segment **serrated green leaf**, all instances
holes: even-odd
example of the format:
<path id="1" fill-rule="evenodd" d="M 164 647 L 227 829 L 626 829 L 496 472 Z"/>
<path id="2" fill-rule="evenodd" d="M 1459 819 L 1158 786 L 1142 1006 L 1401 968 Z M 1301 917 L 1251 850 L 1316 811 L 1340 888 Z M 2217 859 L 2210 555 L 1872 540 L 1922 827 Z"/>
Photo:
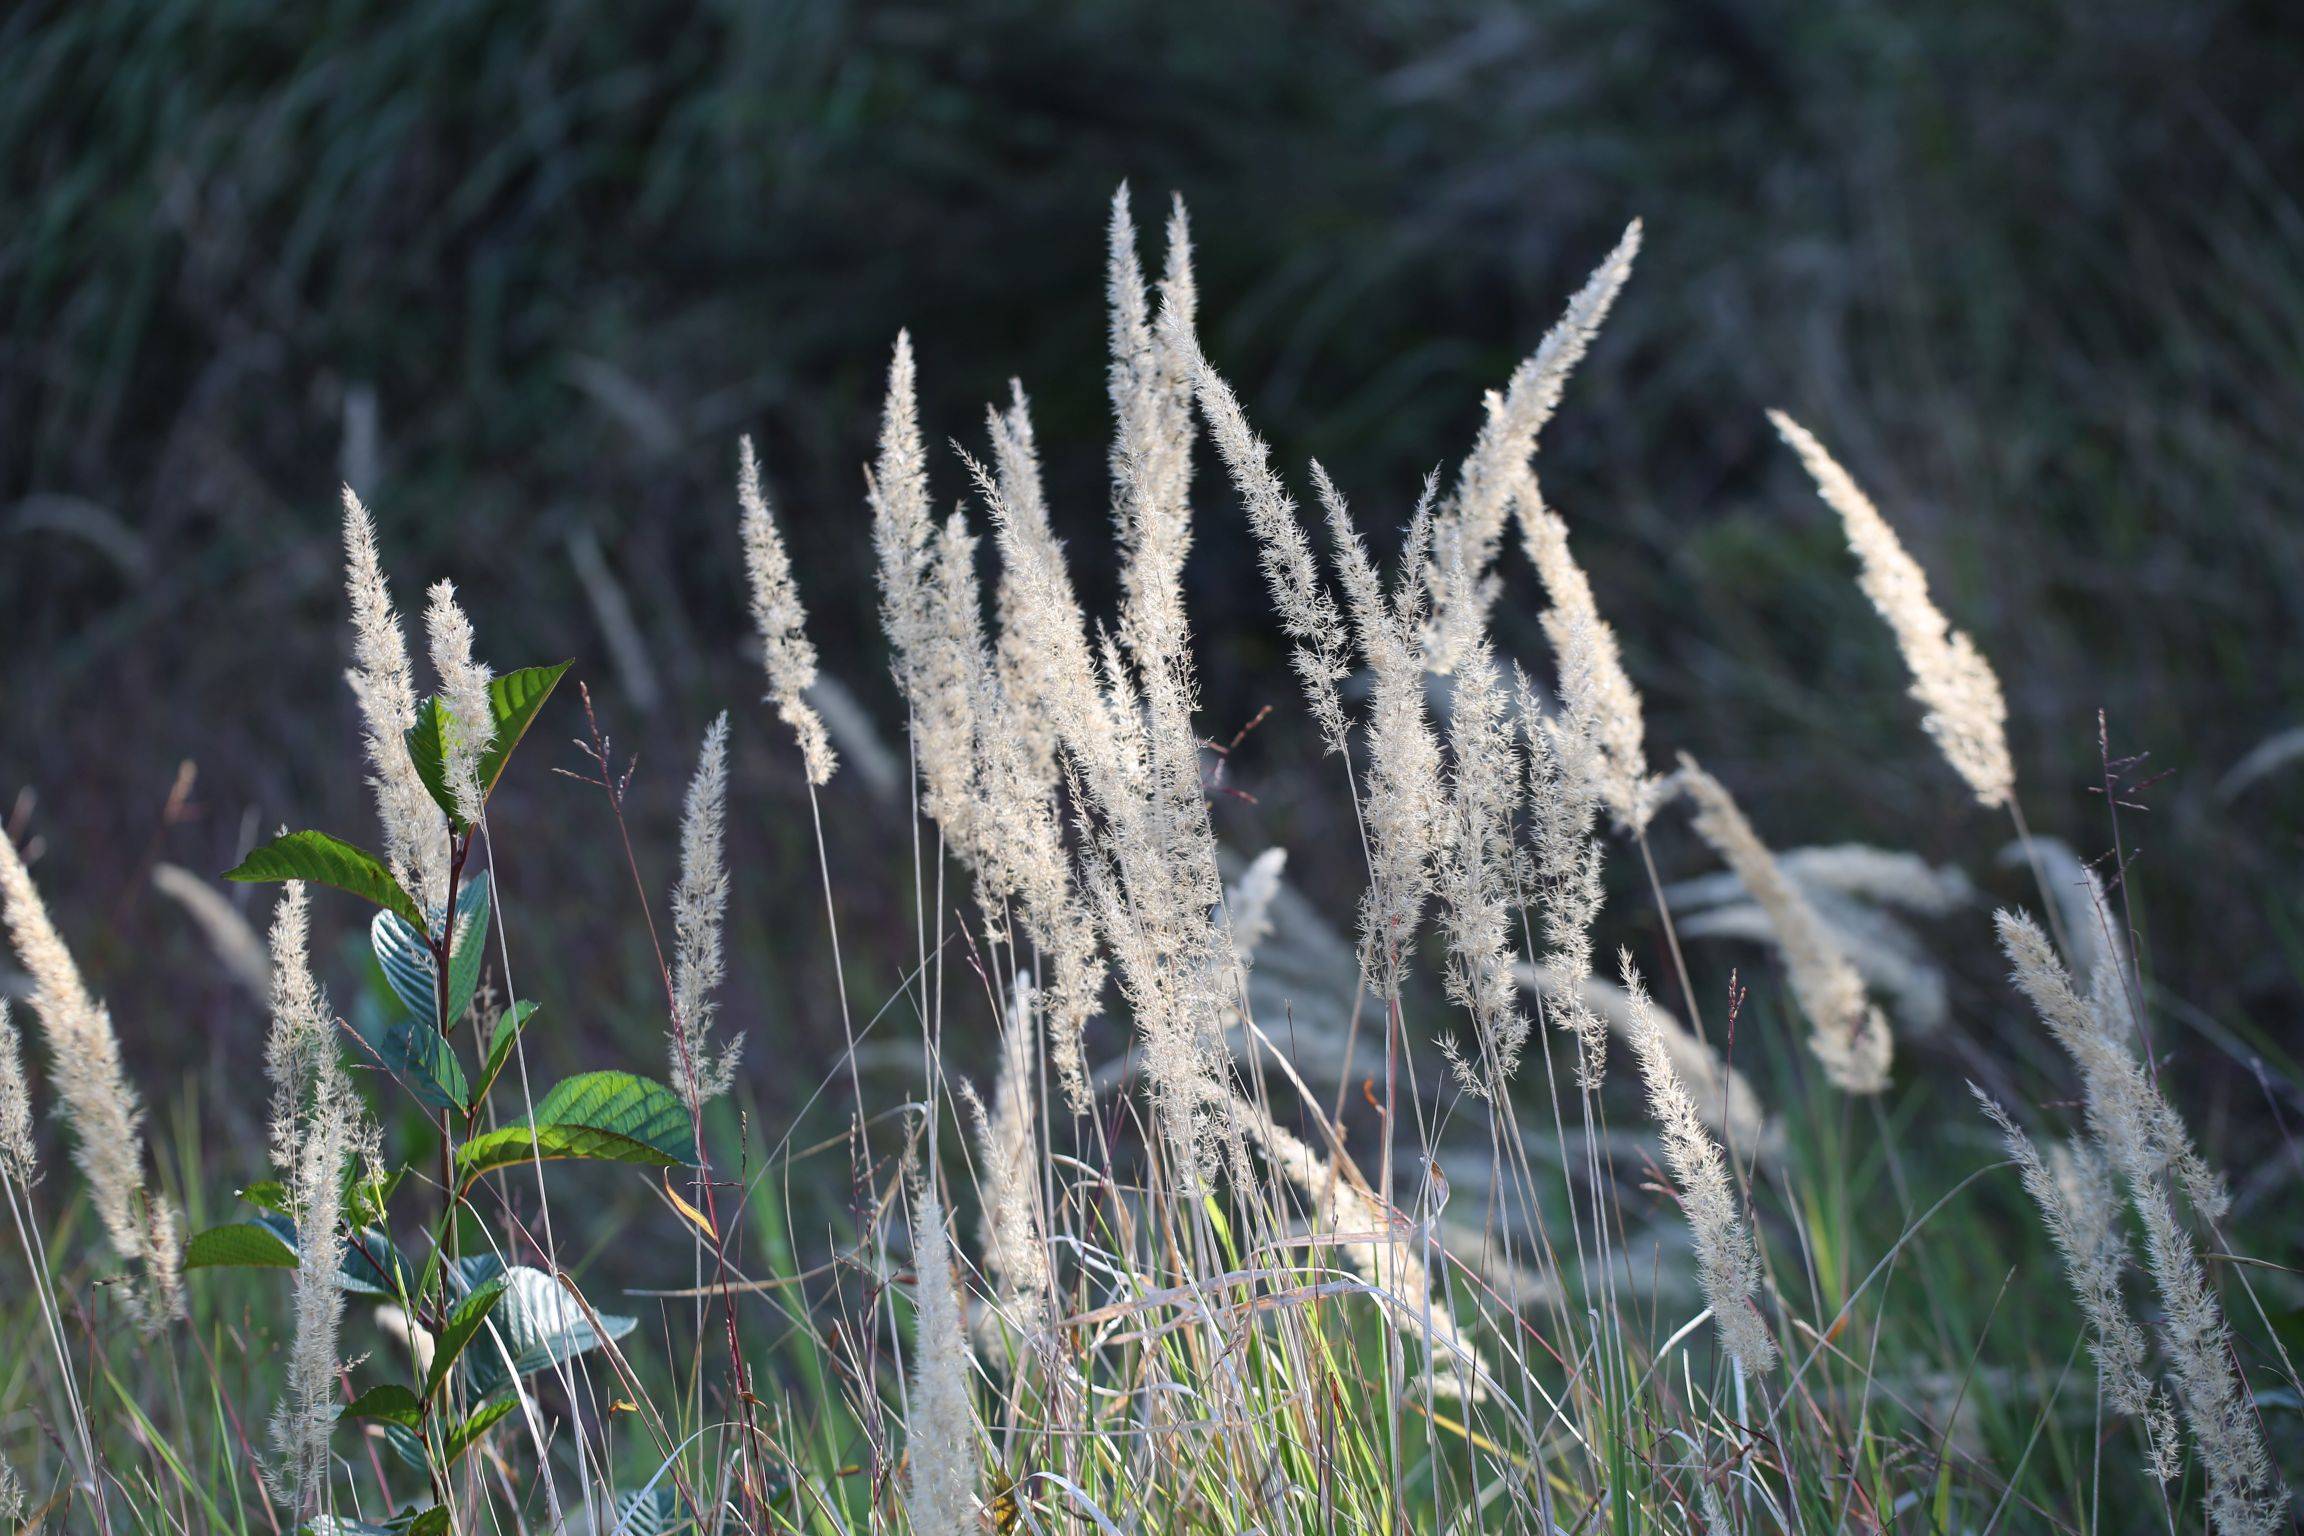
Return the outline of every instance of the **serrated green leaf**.
<path id="1" fill-rule="evenodd" d="M 494 678 L 489 685 L 489 697 L 495 733 L 478 766 L 478 776 L 484 798 L 492 794 L 508 760 L 573 661 L 566 661 L 552 666 L 525 668 Z"/>
<path id="2" fill-rule="evenodd" d="M 357 1228 L 378 1225 L 384 1221 L 389 1201 L 406 1173 L 405 1165 L 391 1169 L 380 1178 L 372 1181 L 367 1175 L 363 1161 L 357 1160 L 347 1170 L 343 1186 L 346 1219 Z"/>
<path id="3" fill-rule="evenodd" d="M 453 1466 L 476 1441 L 517 1406 L 517 1400 L 509 1397 L 483 1405 L 452 1431 L 447 1438 L 444 1454 L 446 1465 Z"/>
<path id="4" fill-rule="evenodd" d="M 454 798 L 447 788 L 445 778 L 445 744 L 453 727 L 445 705 L 437 696 L 427 698 L 418 705 L 416 721 L 403 735 L 410 758 L 419 778 L 435 803 L 459 833 L 464 829 Z"/>
<path id="5" fill-rule="evenodd" d="M 251 1184 L 237 1192 L 238 1198 L 268 1210 L 283 1214 L 288 1212 L 288 1195 L 284 1185 L 274 1180 L 262 1180 Z"/>
<path id="6" fill-rule="evenodd" d="M 490 1313 L 502 1301 L 506 1288 L 504 1280 L 499 1278 L 475 1289 L 460 1301 L 439 1333 L 423 1396 L 428 1401 L 437 1393 L 449 1370 L 485 1324 Z"/>
<path id="7" fill-rule="evenodd" d="M 466 1180 L 493 1169 L 532 1160 L 581 1159 L 618 1161 L 657 1166 L 692 1166 L 694 1129 L 683 1102 L 665 1085 L 627 1072 L 604 1071 L 578 1075 L 556 1085 L 534 1108 L 534 1135 L 526 1123 L 509 1126 L 467 1141 L 458 1151 L 459 1172 Z"/>
<path id="8" fill-rule="evenodd" d="M 471 1101 L 475 1107 L 488 1095 L 508 1062 L 519 1037 L 541 1006 L 534 1002 L 516 1000 L 499 1015 L 492 1032 L 485 1063 Z"/>
<path id="9" fill-rule="evenodd" d="M 247 1267 L 296 1268 L 300 1260 L 295 1246 L 271 1226 L 257 1221 L 221 1225 L 196 1234 L 185 1246 L 183 1263 L 186 1270 L 213 1267 Z"/>
<path id="10" fill-rule="evenodd" d="M 423 1409 L 421 1401 L 410 1387 L 395 1382 L 370 1388 L 341 1410 L 339 1417 L 345 1419 L 367 1418 L 402 1424 L 413 1429 L 421 1423 Z"/>
<path id="11" fill-rule="evenodd" d="M 392 993 L 415 1018 L 437 1027 L 437 963 L 426 935 L 393 914 L 380 911 L 371 924 L 371 946 Z M 493 887 L 485 870 L 479 873 L 458 893 L 449 979 L 448 1027 L 452 1030 L 468 1009 L 485 957 Z"/>
<path id="12" fill-rule="evenodd" d="M 308 830 L 283 835 L 256 849 L 222 878 L 245 883 L 300 880 L 345 890 L 398 915 L 421 930 L 425 920 L 416 902 L 398 883 L 384 864 L 372 854 L 321 832 Z"/>
<path id="13" fill-rule="evenodd" d="M 637 1318 L 589 1311 L 551 1273 L 518 1265 L 504 1272 L 508 1295 L 493 1317 L 493 1338 L 478 1345 L 468 1366 L 473 1394 L 483 1399 L 516 1376 L 526 1377 L 626 1335 L 637 1327 Z"/>
<path id="14" fill-rule="evenodd" d="M 415 1275 L 381 1227 L 369 1226 L 349 1235 L 339 1273 L 339 1288 L 350 1293 L 394 1300 L 415 1295 Z"/>
<path id="15" fill-rule="evenodd" d="M 486 954 L 493 885 L 486 870 L 481 872 L 460 892 L 456 903 L 457 915 L 452 931 L 447 1024 L 453 1030 L 464 1016 L 471 1003 Z"/>
<path id="16" fill-rule="evenodd" d="M 403 1425 L 387 1422 L 382 1426 L 385 1441 L 402 1463 L 419 1473 L 429 1473 L 430 1457 L 424 1442 L 415 1431 Z"/>
<path id="17" fill-rule="evenodd" d="M 455 1048 L 428 1024 L 404 1019 L 388 1027 L 383 1038 L 386 1063 L 426 1107 L 436 1110 L 446 1108 L 465 1109 L 469 1086 Z"/>

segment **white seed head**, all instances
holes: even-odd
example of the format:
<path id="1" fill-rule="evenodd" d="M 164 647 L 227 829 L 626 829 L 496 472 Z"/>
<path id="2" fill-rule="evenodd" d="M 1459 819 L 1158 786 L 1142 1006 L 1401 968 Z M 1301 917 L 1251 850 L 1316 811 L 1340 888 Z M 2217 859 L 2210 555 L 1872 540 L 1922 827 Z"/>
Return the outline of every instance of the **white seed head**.
<path id="1" fill-rule="evenodd" d="M 443 748 L 443 779 L 463 823 L 476 824 L 482 819 L 487 789 L 480 781 L 480 763 L 494 736 L 494 720 L 489 691 L 492 675 L 488 667 L 473 658 L 474 633 L 468 617 L 457 602 L 453 583 L 443 578 L 430 589 L 426 620 L 432 665 L 440 686 L 439 698 L 446 714 Z"/>
<path id="2" fill-rule="evenodd" d="M 366 746 L 384 839 L 385 860 L 401 884 L 429 911 L 445 901 L 448 856 L 446 820 L 419 776 L 407 749 L 405 734 L 416 722 L 417 697 L 401 624 L 381 567 L 371 515 L 348 486 L 343 492 L 347 588 L 354 634 L 354 665 L 345 675 L 363 715 Z"/>
<path id="3" fill-rule="evenodd" d="M 720 1045 L 711 1038 L 717 1007 L 715 994 L 723 975 L 722 929 L 729 887 L 724 848 L 728 718 L 723 712 L 707 730 L 683 806 L 680 877 L 671 897 L 675 948 L 672 1028 L 669 1033 L 672 1086 L 694 1113 L 731 1087 L 744 1042 L 741 1034 Z"/>
<path id="4" fill-rule="evenodd" d="M 29 1088 L 23 1064 L 20 1034 L 12 1018 L 8 1000 L 0 996 L 0 1173 L 21 1188 L 28 1188 L 39 1178 Z"/>
<path id="5" fill-rule="evenodd" d="M 953 1274 L 950 1235 L 942 1205 L 932 1185 L 924 1179 L 915 1187 L 913 1209 L 917 1318 L 908 1408 L 907 1474 L 904 1503 L 911 1530 L 921 1536 L 965 1536 L 976 1529 L 977 1475 L 976 1418 L 969 1391 L 970 1349 Z"/>
<path id="6" fill-rule="evenodd" d="M 48 1047 L 51 1078 L 74 1136 L 73 1160 L 88 1181 L 94 1208 L 116 1253 L 124 1260 L 140 1261 L 146 1280 L 137 1302 L 141 1322 L 154 1331 L 173 1318 L 178 1279 L 167 1246 L 174 1224 L 160 1195 L 146 1193 L 143 1178 L 142 1107 L 127 1080 L 109 1012 L 89 993 L 12 840 L 0 831 L 0 903 L 18 958 L 33 982 L 31 1005 Z"/>
<path id="7" fill-rule="evenodd" d="M 1812 1026 L 1811 1047 L 1832 1083 L 1850 1093 L 1875 1093 L 1886 1089 L 1894 1044 L 1885 1019 L 1866 997 L 1863 981 L 1798 887 L 1789 879 L 1724 786 L 1683 753 L 1679 780 L 1695 804 L 1694 829 L 1730 866 L 1768 918 L 1795 997 Z"/>
<path id="8" fill-rule="evenodd" d="M 1753 1376 L 1768 1372 L 1776 1362 L 1776 1347 L 1757 1308 L 1762 1273 L 1759 1252 L 1741 1217 L 1722 1154 L 1674 1066 L 1670 1046 L 1627 951 L 1620 956 L 1620 969 L 1633 1020 L 1632 1039 L 1664 1148 L 1694 1240 L 1701 1284 L 1723 1347 Z"/>
<path id="9" fill-rule="evenodd" d="M 2007 804 L 2014 791 L 2014 769 L 2006 737 L 2006 704 L 1995 672 L 1965 632 L 1952 629 L 1929 595 L 1926 576 L 1871 501 L 1817 439 L 1781 411 L 1772 411 L 1769 418 L 1782 438 L 1800 456 L 1826 503 L 1841 517 L 1849 546 L 1860 562 L 1860 585 L 1893 633 L 1913 678 L 1911 694 L 1926 709 L 1923 725 L 1949 763 L 1987 809 Z"/>
<path id="10" fill-rule="evenodd" d="M 790 559 L 763 492 L 752 441 L 748 435 L 739 442 L 739 497 L 742 541 L 750 589 L 751 614 L 762 643 L 770 699 L 797 738 L 810 784 L 827 784 L 836 764 L 823 721 L 805 696 L 817 679 L 817 654 L 805 631 L 806 612 L 800 598 Z"/>
<path id="11" fill-rule="evenodd" d="M 1531 463 L 1540 433 L 1558 407 L 1568 377 L 1587 351 L 1629 275 L 1641 242 L 1642 226 L 1636 219 L 1570 302 L 1562 316 L 1512 376 L 1504 392 L 1487 394 L 1485 421 L 1448 502 L 1436 520 L 1430 579 L 1433 591 L 1432 616 L 1424 641 L 1429 666 L 1445 674 L 1462 664 L 1484 627 L 1498 588 L 1488 571 L 1497 556 L 1512 503 L 1534 485 Z"/>
<path id="12" fill-rule="evenodd" d="M 1566 729 L 1590 745 L 1587 771 L 1596 776 L 1598 789 L 1620 831 L 1636 834 L 1645 828 L 1658 807 L 1659 781 L 1649 773 L 1646 759 L 1643 700 L 1624 669 L 1615 633 L 1599 613 L 1587 575 L 1569 551 L 1565 521 L 1540 502 L 1532 477 L 1521 482 L 1517 505 L 1525 546 L 1545 586 L 1549 605 L 1540 620 L 1555 653 Z"/>

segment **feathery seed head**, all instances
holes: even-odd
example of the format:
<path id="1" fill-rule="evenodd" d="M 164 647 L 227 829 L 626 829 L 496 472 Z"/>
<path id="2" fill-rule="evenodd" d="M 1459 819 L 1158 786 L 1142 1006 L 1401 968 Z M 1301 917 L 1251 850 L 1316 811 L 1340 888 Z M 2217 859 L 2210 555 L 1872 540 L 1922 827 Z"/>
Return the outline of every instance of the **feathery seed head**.
<path id="1" fill-rule="evenodd" d="M 22 1058 L 20 1034 L 13 1021 L 8 1000 L 0 996 L 0 1173 L 21 1188 L 28 1188 L 39 1178 L 30 1095 Z"/>
<path id="2" fill-rule="evenodd" d="M 672 1086 L 694 1114 L 730 1088 L 744 1041 L 740 1035 L 717 1047 L 710 1036 L 717 1005 L 714 994 L 723 976 L 722 930 L 729 885 L 724 852 L 728 717 L 724 711 L 708 728 L 683 806 L 680 875 L 672 899 L 675 952 L 672 1027 L 670 1033 Z"/>
<path id="3" fill-rule="evenodd" d="M 1632 1038 L 1664 1146 L 1694 1238 L 1701 1284 L 1723 1346 L 1750 1375 L 1770 1371 L 1776 1360 L 1775 1344 L 1756 1308 L 1761 1278 L 1760 1255 L 1741 1218 L 1721 1150 L 1706 1131 L 1702 1116 L 1675 1069 L 1663 1030 L 1628 952 L 1620 953 L 1620 967 L 1633 1021 Z"/>
<path id="4" fill-rule="evenodd" d="M 809 783 L 820 787 L 828 782 L 837 763 L 822 720 L 805 697 L 817 676 L 817 654 L 805 631 L 806 616 L 788 554 L 764 495 L 751 437 L 739 440 L 739 496 L 742 540 L 750 589 L 751 615 L 762 642 L 770 699 L 799 742 Z"/>
<path id="5" fill-rule="evenodd" d="M 1533 489 L 1532 459 L 1540 433 L 1558 407 L 1568 376 L 1586 353 L 1628 276 L 1642 240 L 1642 224 L 1635 219 L 1530 356 L 1517 367 L 1505 391 L 1486 395 L 1486 419 L 1436 525 L 1430 574 L 1434 611 L 1423 642 L 1428 666 L 1444 674 L 1459 666 L 1484 628 L 1499 585 L 1488 571 L 1497 556 L 1512 502 Z"/>
<path id="6" fill-rule="evenodd" d="M 432 664 L 440 684 L 440 700 L 447 714 L 447 729 L 443 747 L 443 778 L 463 823 L 478 824 L 485 806 L 485 787 L 479 782 L 479 765 L 494 736 L 494 718 L 489 693 L 492 671 L 473 657 L 474 634 L 471 623 L 456 600 L 454 584 L 444 578 L 431 587 L 426 618 Z"/>
<path id="7" fill-rule="evenodd" d="M 2006 703 L 1995 672 L 1965 632 L 1952 629 L 1929 595 L 1926 575 L 1864 492 L 1813 435 L 1779 410 L 1768 417 L 1784 441 L 1799 455 L 1825 501 L 1841 517 L 1849 546 L 1861 564 L 1860 585 L 1893 632 L 1913 679 L 1911 694 L 1925 708 L 1924 728 L 1982 805 L 1990 809 L 2008 803 L 2014 792 L 2014 768 L 2006 737 Z"/>
<path id="8" fill-rule="evenodd" d="M 1885 1019 L 1867 998 L 1862 980 L 1801 891 L 1786 875 L 1723 784 L 1682 753 L 1679 779 L 1695 804 L 1694 825 L 1699 835 L 1727 862 L 1768 917 L 1795 996 L 1813 1029 L 1810 1043 L 1829 1080 L 1849 1093 L 1873 1093 L 1885 1090 L 1894 1045 Z"/>
<path id="9" fill-rule="evenodd" d="M 1651 820 L 1659 803 L 1660 782 L 1649 774 L 1645 752 L 1643 700 L 1624 669 L 1615 632 L 1600 615 L 1586 574 L 1569 549 L 1565 521 L 1540 502 L 1532 476 L 1521 478 L 1517 503 L 1525 547 L 1543 582 L 1550 603 L 1540 620 L 1557 658 L 1560 692 L 1570 730 L 1590 746 L 1582 756 L 1618 830 L 1638 835 Z"/>
<path id="10" fill-rule="evenodd" d="M 416 721 L 417 694 L 400 620 L 383 573 L 370 514 L 348 486 L 343 492 L 347 590 L 354 634 L 354 666 L 345 674 L 364 719 L 365 741 L 384 839 L 385 858 L 396 878 L 428 910 L 445 902 L 448 854 L 446 821 L 412 762 L 404 737 Z"/>
<path id="11" fill-rule="evenodd" d="M 981 1235 L 986 1271 L 998 1289 L 1001 1313 L 1028 1338 L 1044 1325 L 1051 1277 L 1047 1252 L 1040 1233 L 1038 1202 L 1039 1156 L 1035 1110 L 1034 1074 L 1037 1060 L 1035 1020 L 1039 1003 L 1028 974 L 1019 975 L 1002 1031 L 999 1068 L 989 1108 L 979 1101 L 974 1104 L 983 1184 Z"/>
<path id="12" fill-rule="evenodd" d="M 970 1350 L 953 1275 L 950 1235 L 944 1210 L 930 1178 L 922 1177 L 914 1188 L 913 1211 L 917 1314 L 913 1374 L 907 1406 L 908 1441 L 905 1510 L 916 1536 L 965 1536 L 976 1529 L 977 1479 L 976 1422 L 969 1389 Z"/>
<path id="13" fill-rule="evenodd" d="M 173 1231 L 159 1196 L 146 1197 L 143 1180 L 142 1108 L 127 1080 L 108 1011 L 90 995 L 12 840 L 0 831 L 0 905 L 18 957 L 33 983 L 32 1006 L 48 1045 L 50 1075 L 74 1134 L 74 1161 L 88 1181 L 94 1206 L 115 1252 L 125 1260 L 142 1261 L 147 1283 L 138 1305 L 145 1325 L 155 1329 L 175 1315 L 168 1303 L 178 1279 L 165 1265 L 174 1255 L 157 1249 L 153 1240 Z"/>

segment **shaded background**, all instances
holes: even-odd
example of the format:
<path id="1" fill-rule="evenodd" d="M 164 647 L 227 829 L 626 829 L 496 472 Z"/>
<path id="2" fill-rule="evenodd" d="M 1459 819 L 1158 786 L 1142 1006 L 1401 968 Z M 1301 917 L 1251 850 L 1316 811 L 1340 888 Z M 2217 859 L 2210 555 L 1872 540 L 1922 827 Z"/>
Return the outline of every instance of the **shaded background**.
<path id="1" fill-rule="evenodd" d="M 1092 604 L 1109 611 L 1101 267 L 1106 200 L 1125 177 L 1148 227 L 1179 191 L 1195 217 L 1206 342 L 1293 478 L 1318 454 L 1386 545 L 1427 469 L 1462 456 L 1479 409 L 1632 215 L 1648 220 L 1641 266 L 1545 441 L 1544 471 L 1647 696 L 1656 753 L 1699 752 L 1780 846 L 1858 837 L 1961 863 L 1999 895 L 2001 841 L 1924 746 L 1887 635 L 1864 607 L 1836 529 L 1760 416 L 1780 403 L 1812 425 L 1875 493 L 2008 683 L 2023 794 L 2036 824 L 2093 854 L 2108 841 L 2095 779 L 2099 708 L 2118 752 L 2152 752 L 2137 893 L 2158 981 L 2249 1049 L 2297 1038 L 2301 774 L 2218 792 L 2235 761 L 2304 714 L 2304 411 L 2304 137 L 2296 24 L 2278 4 L 1795 5 L 1777 0 L 1615 0 L 1547 5 L 899 5 L 33 0 L 0 27 L 0 803 L 158 1102 L 244 1076 L 263 1023 L 183 910 L 151 888 L 156 861 L 212 873 L 279 822 L 372 837 L 345 665 L 334 487 L 349 476 L 373 504 L 402 604 L 452 574 L 500 668 L 573 655 L 621 752 L 638 749 L 634 827 L 652 897 L 671 882 L 676 795 L 709 716 L 736 709 L 732 1024 L 754 1035 L 749 1090 L 771 1109 L 838 1036 L 796 756 L 756 697 L 730 491 L 736 434 L 757 433 L 827 664 L 902 749 L 875 628 L 862 488 L 888 342 L 906 324 L 919 342 L 928 437 L 970 440 L 1012 374 L 1032 391 L 1057 516 Z M 497 812 L 514 933 L 569 1056 L 597 1065 L 596 1034 L 647 1062 L 662 1007 L 601 797 L 545 768 L 579 766 L 573 691 L 547 716 Z M 1232 759 L 1219 827 L 1239 847 L 1287 842 L 1311 891 L 1358 889 L 1334 853 L 1342 798 L 1294 698 L 1241 523 L 1207 453 L 1191 582 L 1211 734 L 1277 709 Z M 901 822 L 850 772 L 827 800 L 854 975 L 875 1004 L 911 941 Z M 1987 1038 L 2014 1017 L 1978 920 L 1956 936 L 1963 1026 Z M 1530 571 L 1509 551 L 1504 649 L 1542 667 Z M 2262 1100 L 2210 1058 L 2199 1124 Z M 1675 829 L 1663 853 L 1683 873 L 1709 866 Z"/>

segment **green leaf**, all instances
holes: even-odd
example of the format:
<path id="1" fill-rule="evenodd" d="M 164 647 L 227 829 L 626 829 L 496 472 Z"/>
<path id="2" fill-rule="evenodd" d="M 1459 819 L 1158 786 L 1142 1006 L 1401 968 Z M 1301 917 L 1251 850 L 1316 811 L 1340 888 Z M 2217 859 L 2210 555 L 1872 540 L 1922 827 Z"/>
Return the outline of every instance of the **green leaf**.
<path id="1" fill-rule="evenodd" d="M 505 1282 L 500 1278 L 476 1289 L 460 1301 L 439 1334 L 423 1395 L 427 1401 L 435 1395 L 453 1364 L 485 1324 L 489 1315 L 505 1295 Z"/>
<path id="2" fill-rule="evenodd" d="M 385 1030 L 383 1052 L 388 1066 L 403 1080 L 421 1103 L 432 1109 L 454 1108 L 460 1111 L 466 1107 L 469 1088 L 461 1062 L 453 1046 L 428 1024 L 404 1019 Z"/>
<path id="3" fill-rule="evenodd" d="M 453 797 L 445 784 L 445 745 L 453 727 L 445 704 L 438 697 L 430 697 L 418 704 L 416 721 L 404 734 L 404 740 L 416 773 L 435 803 L 459 832 L 465 829 Z"/>
<path id="4" fill-rule="evenodd" d="M 523 1122 L 468 1140 L 458 1151 L 459 1174 L 467 1180 L 491 1170 L 532 1160 L 573 1159 L 608 1160 L 659 1166 L 693 1166 L 694 1132 L 685 1104 L 665 1085 L 626 1072 L 600 1071 L 572 1077 L 555 1086 L 534 1108 L 535 1133 Z"/>
<path id="5" fill-rule="evenodd" d="M 405 1165 L 393 1168 L 379 1179 L 371 1180 L 366 1173 L 364 1160 L 356 1160 L 346 1171 L 343 1190 L 346 1219 L 357 1228 L 381 1224 L 385 1219 L 388 1203 L 406 1173 Z"/>
<path id="6" fill-rule="evenodd" d="M 420 1424 L 423 1411 L 421 1401 L 410 1387 L 392 1382 L 369 1389 L 341 1410 L 339 1417 L 345 1419 L 370 1418 L 396 1423 L 412 1429 Z"/>
<path id="7" fill-rule="evenodd" d="M 287 834 L 252 851 L 242 863 L 222 877 L 239 882 L 302 880 L 345 890 L 399 916 L 421 930 L 425 921 L 417 904 L 375 856 L 321 832 L 307 830 Z"/>
<path id="8" fill-rule="evenodd" d="M 186 1270 L 209 1267 L 247 1267 L 296 1268 L 300 1262 L 295 1245 L 271 1226 L 258 1221 L 221 1225 L 199 1233 L 186 1244 L 183 1263 Z"/>
<path id="9" fill-rule="evenodd" d="M 477 768 L 484 798 L 492 794 L 508 760 L 565 673 L 573 663 L 568 660 L 553 666 L 524 668 L 492 679 L 488 691 L 494 723 L 494 735 Z"/>
<path id="10" fill-rule="evenodd" d="M 540 1007 L 536 1002 L 515 1000 L 498 1018 L 492 1032 L 484 1066 L 470 1102 L 476 1107 L 487 1096 L 507 1064 L 519 1037 Z"/>
<path id="11" fill-rule="evenodd" d="M 405 1526 L 404 1536 L 448 1536 L 452 1529 L 450 1510 L 443 1506 L 436 1505 L 419 1513 Z"/>
<path id="12" fill-rule="evenodd" d="M 450 1433 L 446 1441 L 444 1457 L 446 1465 L 453 1466 L 477 1440 L 517 1406 L 517 1399 L 508 1397 L 482 1406 Z"/>
<path id="13" fill-rule="evenodd" d="M 371 944 L 392 993 L 413 1016 L 425 1023 L 437 1025 L 437 963 L 425 934 L 392 913 L 378 913 L 371 925 Z M 484 870 L 458 891 L 449 974 L 448 1026 L 452 1031 L 468 1007 L 484 962 L 491 903 L 491 883 Z"/>
<path id="14" fill-rule="evenodd" d="M 590 1311 L 549 1272 L 519 1265 L 505 1272 L 507 1295 L 494 1320 L 494 1332 L 501 1349 L 492 1342 L 481 1344 L 469 1366 L 473 1395 L 484 1398 L 517 1376 L 529 1376 L 634 1331 L 637 1318 Z"/>
<path id="15" fill-rule="evenodd" d="M 274 1180 L 262 1180 L 251 1184 L 236 1192 L 239 1198 L 268 1210 L 282 1214 L 288 1214 L 288 1195 L 284 1185 Z"/>
<path id="16" fill-rule="evenodd" d="M 350 1293 L 397 1300 L 415 1295 L 415 1276 L 382 1227 L 368 1226 L 348 1236 L 338 1279 L 340 1289 Z"/>

